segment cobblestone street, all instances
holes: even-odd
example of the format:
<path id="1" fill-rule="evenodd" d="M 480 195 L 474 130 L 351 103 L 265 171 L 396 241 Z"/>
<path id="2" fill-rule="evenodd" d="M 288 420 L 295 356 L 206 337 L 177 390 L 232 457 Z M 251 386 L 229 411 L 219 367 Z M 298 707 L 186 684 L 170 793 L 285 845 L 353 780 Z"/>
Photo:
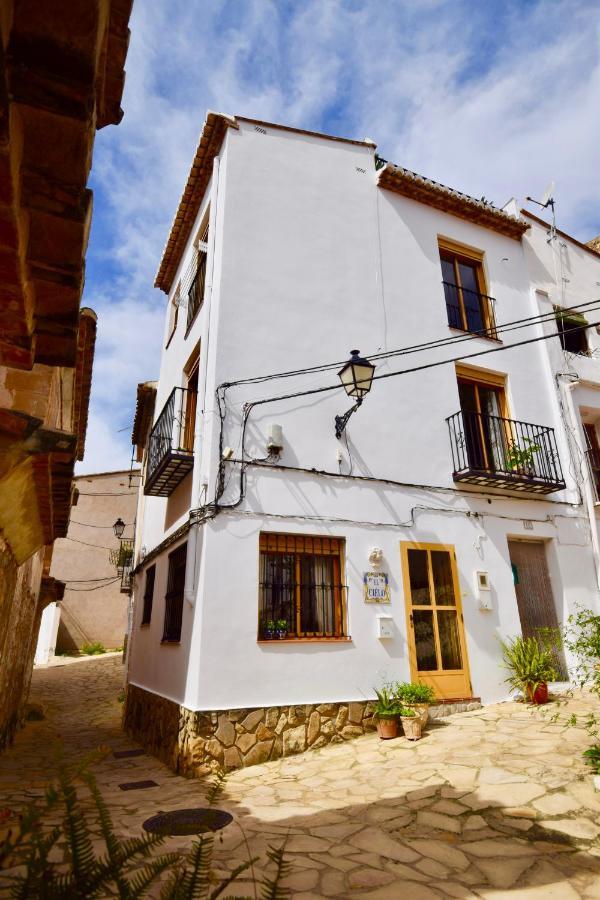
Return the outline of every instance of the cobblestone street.
<path id="1" fill-rule="evenodd" d="M 235 817 L 216 844 L 219 866 L 227 870 L 247 858 L 241 824 L 254 854 L 263 856 L 267 844 L 280 843 L 289 832 L 287 851 L 294 868 L 287 881 L 295 898 L 362 896 L 414 900 L 438 897 L 477 898 L 600 898 L 600 801 L 580 754 L 591 742 L 583 729 L 550 724 L 540 711 L 517 704 L 504 704 L 448 718 L 430 727 L 421 741 L 412 745 L 402 738 L 384 743 L 374 735 L 232 773 L 217 804 Z M 69 759 L 102 745 L 112 751 L 94 770 L 120 835 L 140 834 L 142 821 L 156 812 L 205 804 L 207 784 L 181 778 L 148 755 L 116 760 L 111 753 L 136 746 L 120 730 L 122 667 L 119 658 L 106 658 L 34 671 L 32 701 L 43 704 L 46 719 L 28 723 L 0 762 L 1 804 L 13 810 L 40 793 L 55 769 L 57 742 L 62 741 Z M 119 783 L 151 779 L 159 785 L 143 790 L 121 791 Z M 190 838 L 170 838 L 164 848 L 186 849 Z M 570 702 L 569 711 L 589 709 L 589 699 Z M 250 885 L 242 880 L 231 894 L 249 895 Z"/>

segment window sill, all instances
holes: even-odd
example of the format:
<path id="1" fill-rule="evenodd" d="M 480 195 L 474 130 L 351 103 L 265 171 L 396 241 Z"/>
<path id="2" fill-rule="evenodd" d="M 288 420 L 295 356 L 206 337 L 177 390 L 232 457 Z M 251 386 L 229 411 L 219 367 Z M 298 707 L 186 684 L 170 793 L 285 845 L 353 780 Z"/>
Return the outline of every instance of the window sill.
<path id="1" fill-rule="evenodd" d="M 151 623 L 149 621 L 147 622 L 141 622 L 140 625 L 141 629 L 142 627 L 144 628 L 149 627 Z"/>
<path id="2" fill-rule="evenodd" d="M 503 342 L 500 338 L 494 337 L 488 334 L 484 334 L 479 332 L 473 332 L 463 329 L 448 325 L 449 330 L 459 335 L 471 335 L 474 337 L 478 337 L 482 339 L 491 341 L 498 344 L 503 344 Z"/>
<path id="3" fill-rule="evenodd" d="M 181 642 L 180 638 L 179 640 L 171 639 L 162 639 L 161 641 L 161 645 L 170 645 L 179 646 Z"/>
<path id="4" fill-rule="evenodd" d="M 257 638 L 257 644 L 273 645 L 307 643 L 347 643 L 352 641 L 352 637 L 346 636 L 348 637 L 299 637 L 280 639 L 265 639 Z"/>

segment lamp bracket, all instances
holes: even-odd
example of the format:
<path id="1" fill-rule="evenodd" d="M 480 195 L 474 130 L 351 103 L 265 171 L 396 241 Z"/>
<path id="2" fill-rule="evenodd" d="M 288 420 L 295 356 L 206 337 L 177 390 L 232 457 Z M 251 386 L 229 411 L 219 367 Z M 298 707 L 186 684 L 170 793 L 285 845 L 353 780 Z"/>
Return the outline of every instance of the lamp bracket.
<path id="1" fill-rule="evenodd" d="M 352 414 L 359 408 L 362 403 L 362 397 L 344 414 L 341 416 L 335 416 L 335 435 L 337 439 L 340 439 Z"/>

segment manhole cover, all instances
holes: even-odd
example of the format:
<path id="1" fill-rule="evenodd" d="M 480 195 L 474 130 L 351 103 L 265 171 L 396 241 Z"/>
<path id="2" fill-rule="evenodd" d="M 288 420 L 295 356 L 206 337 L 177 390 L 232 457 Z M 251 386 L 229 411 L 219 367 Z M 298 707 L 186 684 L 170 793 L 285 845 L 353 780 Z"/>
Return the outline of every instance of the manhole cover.
<path id="1" fill-rule="evenodd" d="M 210 831 L 215 832 L 220 830 L 232 822 L 233 818 L 230 814 L 222 810 L 207 808 L 193 808 L 177 810 L 159 814 L 144 821 L 143 828 L 149 832 L 162 835 L 183 835 L 200 834 Z"/>

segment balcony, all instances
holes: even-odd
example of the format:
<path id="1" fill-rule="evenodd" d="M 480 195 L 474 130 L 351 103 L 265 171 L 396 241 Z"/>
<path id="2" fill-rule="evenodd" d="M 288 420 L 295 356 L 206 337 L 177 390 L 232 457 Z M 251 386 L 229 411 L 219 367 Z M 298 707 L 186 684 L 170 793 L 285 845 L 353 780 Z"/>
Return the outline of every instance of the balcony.
<path id="1" fill-rule="evenodd" d="M 446 419 L 449 429 L 453 462 L 453 477 L 456 482 L 466 482 L 487 487 L 499 487 L 522 492 L 549 493 L 564 489 L 565 485 L 553 428 L 546 427 L 472 411 L 460 411 Z"/>
<path id="2" fill-rule="evenodd" d="M 496 327 L 495 308 L 495 299 L 487 295 L 443 281 L 449 327 L 472 333 L 481 333 L 482 337 L 498 340 Z"/>
<path id="3" fill-rule="evenodd" d="M 151 432 L 148 443 L 147 468 L 144 495 L 168 497 L 191 470 L 193 466 L 194 434 L 197 392 L 189 389 L 176 387 L 171 393 Z"/>

